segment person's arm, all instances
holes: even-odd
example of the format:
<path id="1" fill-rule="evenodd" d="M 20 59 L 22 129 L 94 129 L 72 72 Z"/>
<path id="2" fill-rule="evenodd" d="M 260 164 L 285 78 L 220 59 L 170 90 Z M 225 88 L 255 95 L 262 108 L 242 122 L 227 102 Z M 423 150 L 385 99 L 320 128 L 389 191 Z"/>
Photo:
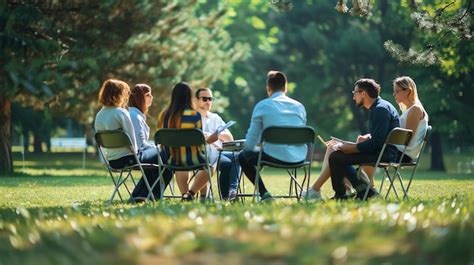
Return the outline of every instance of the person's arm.
<path id="1" fill-rule="evenodd" d="M 257 145 L 260 141 L 261 136 L 263 129 L 262 110 L 262 106 L 261 104 L 257 104 L 253 111 L 251 120 L 249 128 L 247 132 L 244 147 L 245 150 L 249 150 L 253 151 L 255 150 Z"/>
<path id="2" fill-rule="evenodd" d="M 359 151 L 357 147 L 357 144 L 353 143 L 349 143 L 347 142 L 343 144 L 338 149 L 347 154 L 358 153 Z"/>
<path id="3" fill-rule="evenodd" d="M 123 109 L 122 113 L 124 114 L 122 116 L 121 114 L 122 121 L 122 125 L 123 129 L 130 137 L 132 144 L 133 149 L 136 154 L 138 151 L 134 129 L 130 116 L 129 112 L 127 110 Z"/>
<path id="4" fill-rule="evenodd" d="M 363 142 L 357 144 L 357 150 L 360 152 L 372 153 L 377 152 L 381 149 L 385 141 L 385 139 L 389 132 L 391 117 L 389 110 L 385 108 L 379 107 L 372 110 L 371 125 L 370 132 L 371 138 Z"/>

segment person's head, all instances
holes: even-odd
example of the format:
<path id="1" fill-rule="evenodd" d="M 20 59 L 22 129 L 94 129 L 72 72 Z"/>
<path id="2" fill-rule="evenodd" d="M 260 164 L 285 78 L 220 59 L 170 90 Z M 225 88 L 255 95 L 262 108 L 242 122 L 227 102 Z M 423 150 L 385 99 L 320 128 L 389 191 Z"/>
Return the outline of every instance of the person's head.
<path id="1" fill-rule="evenodd" d="M 286 92 L 287 90 L 287 78 L 284 73 L 283 73 L 279 71 L 269 71 L 267 75 L 266 86 L 268 95 L 270 95 L 274 93 L 275 92 Z"/>
<path id="2" fill-rule="evenodd" d="M 353 92 L 352 90 L 353 95 L 353 99 L 358 107 L 364 106 L 368 108 L 371 104 L 380 94 L 381 87 L 380 86 L 376 81 L 372 79 L 364 78 L 365 79 L 360 79 L 356 81 L 354 85 L 355 85 Z"/>
<path id="3" fill-rule="evenodd" d="M 185 82 L 180 82 L 174 86 L 172 92 L 171 97 L 171 101 L 168 107 L 161 115 L 169 115 L 171 122 L 171 127 L 176 129 L 179 124 L 182 114 L 185 109 L 192 109 L 192 92 L 190 86 Z M 163 117 L 160 117 L 160 121 L 162 122 Z"/>
<path id="4" fill-rule="evenodd" d="M 208 88 L 198 88 L 195 93 L 195 97 L 197 101 L 197 104 L 196 104 L 199 111 L 209 111 L 212 107 L 212 103 L 214 99 L 212 93 L 212 91 Z"/>
<path id="5" fill-rule="evenodd" d="M 107 106 L 126 107 L 129 97 L 130 93 L 130 89 L 127 83 L 120 80 L 114 79 L 108 79 L 103 83 L 99 93 L 99 101 L 103 106 Z"/>
<path id="6" fill-rule="evenodd" d="M 140 110 L 142 113 L 147 114 L 148 110 L 152 103 L 153 97 L 151 91 L 151 87 L 146 84 L 136 84 L 132 89 L 131 94 L 129 100 L 129 104 L 128 102 L 129 107 L 134 107 Z"/>
<path id="7" fill-rule="evenodd" d="M 407 109 L 407 107 L 417 103 L 421 105 L 421 103 L 418 97 L 416 85 L 412 78 L 407 76 L 398 77 L 393 80 L 393 95 L 395 99 L 399 105 L 401 110 L 403 111 Z"/>

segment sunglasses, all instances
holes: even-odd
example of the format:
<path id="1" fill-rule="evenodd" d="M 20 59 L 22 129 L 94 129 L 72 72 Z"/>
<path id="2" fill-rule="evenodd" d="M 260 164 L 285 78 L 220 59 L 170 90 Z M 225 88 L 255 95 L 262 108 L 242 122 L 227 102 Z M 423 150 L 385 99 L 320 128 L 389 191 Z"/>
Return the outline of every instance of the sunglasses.
<path id="1" fill-rule="evenodd" d="M 210 101 L 211 102 L 215 99 L 212 97 L 198 97 L 201 99 L 205 102 Z"/>

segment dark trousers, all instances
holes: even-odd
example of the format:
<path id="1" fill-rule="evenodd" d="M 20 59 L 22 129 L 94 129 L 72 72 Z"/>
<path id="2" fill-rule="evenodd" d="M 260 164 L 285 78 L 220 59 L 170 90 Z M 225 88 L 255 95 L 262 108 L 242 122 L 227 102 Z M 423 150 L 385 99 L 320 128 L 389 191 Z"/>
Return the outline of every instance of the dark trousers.
<path id="1" fill-rule="evenodd" d="M 346 176 L 357 191 L 358 186 L 365 183 L 357 174 L 356 169 L 351 165 L 356 165 L 364 163 L 375 163 L 377 161 L 378 155 L 376 155 L 361 153 L 346 154 L 341 151 L 335 151 L 330 155 L 328 160 L 331 174 L 332 187 L 336 194 L 334 195 L 337 197 L 344 197 L 346 191 L 343 180 Z"/>
<path id="2" fill-rule="evenodd" d="M 249 180 L 255 185 L 256 175 L 256 168 L 258 157 L 258 152 L 244 150 L 239 153 L 239 162 L 242 169 Z M 285 165 L 289 165 L 289 166 L 300 163 L 302 162 L 291 163 L 285 162 L 278 159 L 272 157 L 264 152 L 262 154 L 262 160 L 270 162 Z M 261 197 L 267 190 L 263 182 L 262 177 L 259 177 L 259 193 Z"/>
<path id="3" fill-rule="evenodd" d="M 149 148 L 140 150 L 137 156 L 141 163 L 158 164 L 158 153 L 156 148 L 151 147 Z M 148 195 L 148 190 L 142 176 L 138 182 L 134 189 L 132 193 L 132 198 L 146 198 Z M 131 165 L 135 164 L 135 158 L 133 155 L 129 155 L 116 160 L 109 161 L 110 165 L 114 168 L 122 168 Z M 144 168 L 145 174 L 146 177 L 150 186 L 156 181 L 159 176 L 158 168 Z M 165 185 L 165 190 L 172 177 L 172 172 L 168 170 L 164 170 L 163 177 Z M 161 194 L 160 183 L 158 182 L 155 186 L 152 191 L 155 199 L 159 199 Z M 167 161 L 167 158 L 162 151 L 160 154 L 162 161 Z"/>
<path id="4" fill-rule="evenodd" d="M 219 185 L 222 197 L 225 199 L 227 199 L 229 195 L 229 191 L 238 189 L 240 173 L 240 168 L 238 160 L 238 154 L 231 152 L 222 152 L 219 159 L 219 167 L 218 169 L 220 173 L 219 181 Z"/>

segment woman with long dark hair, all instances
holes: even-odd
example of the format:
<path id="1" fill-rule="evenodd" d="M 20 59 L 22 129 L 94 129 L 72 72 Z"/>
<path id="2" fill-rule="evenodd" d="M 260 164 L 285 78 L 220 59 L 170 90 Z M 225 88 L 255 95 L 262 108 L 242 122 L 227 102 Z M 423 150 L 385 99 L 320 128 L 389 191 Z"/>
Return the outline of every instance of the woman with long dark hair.
<path id="1" fill-rule="evenodd" d="M 171 97 L 171 101 L 169 105 L 160 115 L 158 121 L 158 129 L 165 128 L 171 128 L 186 129 L 195 128 L 202 129 L 201 116 L 199 112 L 193 109 L 192 102 L 192 94 L 190 86 L 184 82 L 180 82 L 174 86 Z M 204 151 L 201 146 L 193 146 L 182 149 L 177 149 L 164 147 L 164 151 L 169 158 L 166 163 L 174 165 L 187 165 L 187 166 L 204 163 L 206 160 Z M 190 189 L 188 186 L 189 172 L 184 172 L 180 171 L 175 173 L 178 186 L 182 194 L 182 199 L 188 201 L 193 200 L 195 195 L 208 181 L 207 171 L 201 170 L 197 174 Z M 213 142 L 217 140 L 217 134 L 212 134 L 205 140 L 208 142 Z"/>

